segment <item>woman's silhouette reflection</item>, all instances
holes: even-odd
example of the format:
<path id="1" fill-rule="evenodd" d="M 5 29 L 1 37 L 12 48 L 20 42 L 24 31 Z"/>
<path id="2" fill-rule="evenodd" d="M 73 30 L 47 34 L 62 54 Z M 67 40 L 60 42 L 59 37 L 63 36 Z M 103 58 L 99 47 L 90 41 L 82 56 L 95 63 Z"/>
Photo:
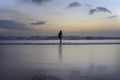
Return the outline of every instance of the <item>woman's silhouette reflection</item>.
<path id="1" fill-rule="evenodd" d="M 60 42 L 59 47 L 59 60 L 62 61 L 62 44 Z"/>

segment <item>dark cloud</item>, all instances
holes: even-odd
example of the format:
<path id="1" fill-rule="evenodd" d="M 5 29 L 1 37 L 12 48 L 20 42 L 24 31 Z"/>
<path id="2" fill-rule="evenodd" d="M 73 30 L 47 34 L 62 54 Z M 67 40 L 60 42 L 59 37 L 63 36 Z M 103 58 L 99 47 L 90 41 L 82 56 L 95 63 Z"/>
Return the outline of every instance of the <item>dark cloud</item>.
<path id="1" fill-rule="evenodd" d="M 33 22 L 30 24 L 35 25 L 45 25 L 47 23 L 44 21 L 39 21 L 37 22 Z"/>
<path id="2" fill-rule="evenodd" d="M 98 11 L 95 9 L 90 9 L 89 14 L 91 15 L 95 13 L 96 12 Z"/>
<path id="3" fill-rule="evenodd" d="M 107 17 L 107 19 L 118 18 L 120 16 L 116 15 L 111 16 Z"/>
<path id="4" fill-rule="evenodd" d="M 23 0 L 24 2 L 29 3 L 42 4 L 46 2 L 52 1 L 50 0 Z"/>
<path id="5" fill-rule="evenodd" d="M 89 14 L 91 15 L 97 12 L 102 12 L 113 13 L 111 11 L 104 7 L 97 7 L 94 9 L 90 9 Z"/>
<path id="6" fill-rule="evenodd" d="M 71 2 L 67 8 L 79 7 L 82 5 L 78 2 L 73 2 L 72 4 Z"/>
<path id="7" fill-rule="evenodd" d="M 28 28 L 25 24 L 21 23 L 11 20 L 0 20 L 0 28 L 7 29 L 20 30 L 30 30 L 30 28 Z"/>

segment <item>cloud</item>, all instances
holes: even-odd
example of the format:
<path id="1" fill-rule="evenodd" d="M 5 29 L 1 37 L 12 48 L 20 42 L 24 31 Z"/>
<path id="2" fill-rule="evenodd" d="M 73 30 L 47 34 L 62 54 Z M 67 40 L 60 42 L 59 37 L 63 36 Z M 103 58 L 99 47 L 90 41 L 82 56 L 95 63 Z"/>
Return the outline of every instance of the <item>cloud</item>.
<path id="1" fill-rule="evenodd" d="M 39 5 L 40 3 L 40 5 L 46 2 L 52 1 L 50 0 L 23 0 L 24 2 L 29 3 L 34 3 Z"/>
<path id="2" fill-rule="evenodd" d="M 9 13 L 21 16 L 22 14 L 22 16 L 24 15 L 19 12 L 14 10 L 8 9 L 0 9 L 0 13 L 5 14 L 9 14 Z"/>
<path id="3" fill-rule="evenodd" d="M 33 22 L 30 24 L 35 25 L 45 25 L 47 23 L 44 21 L 39 21 L 37 22 Z"/>
<path id="4" fill-rule="evenodd" d="M 108 19 L 118 18 L 120 16 L 116 15 L 112 15 L 114 16 L 105 17 Z"/>
<path id="5" fill-rule="evenodd" d="M 102 12 L 113 13 L 111 11 L 104 7 L 97 7 L 94 9 L 90 9 L 89 14 L 91 15 L 97 12 Z"/>
<path id="6" fill-rule="evenodd" d="M 11 10 L 6 9 L 8 10 L 2 10 L 1 8 L 0 13 L 5 13 L 14 12 Z"/>
<path id="7" fill-rule="evenodd" d="M 93 5 L 88 4 L 86 4 L 84 5 L 89 8 Z"/>
<path id="8" fill-rule="evenodd" d="M 79 7 L 82 5 L 78 2 L 73 2 L 72 4 L 71 2 L 67 8 Z"/>
<path id="9" fill-rule="evenodd" d="M 11 20 L 0 20 L 0 28 L 7 29 L 20 30 L 30 30 L 30 28 L 28 28 L 25 24 Z"/>

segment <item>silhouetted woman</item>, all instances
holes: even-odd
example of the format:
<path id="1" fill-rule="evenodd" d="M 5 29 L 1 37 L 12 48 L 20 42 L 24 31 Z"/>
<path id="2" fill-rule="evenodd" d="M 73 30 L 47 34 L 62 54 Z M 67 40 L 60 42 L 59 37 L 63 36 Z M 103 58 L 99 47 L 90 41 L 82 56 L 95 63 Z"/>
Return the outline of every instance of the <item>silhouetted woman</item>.
<path id="1" fill-rule="evenodd" d="M 62 36 L 63 34 L 61 30 L 60 31 L 58 34 L 58 37 L 60 41 L 61 44 L 62 42 Z"/>

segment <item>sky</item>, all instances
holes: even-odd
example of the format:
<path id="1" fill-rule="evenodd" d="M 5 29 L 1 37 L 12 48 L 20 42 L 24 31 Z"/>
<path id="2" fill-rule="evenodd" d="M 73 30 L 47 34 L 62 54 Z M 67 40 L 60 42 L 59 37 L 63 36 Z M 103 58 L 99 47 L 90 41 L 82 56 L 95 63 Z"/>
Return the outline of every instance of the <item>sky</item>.
<path id="1" fill-rule="evenodd" d="M 69 35 L 96 36 L 120 36 L 120 17 L 119 19 L 120 13 L 120 0 L 0 0 L 0 35 L 29 35 L 57 35 L 58 31 L 61 30 L 63 31 L 64 35 Z"/>

